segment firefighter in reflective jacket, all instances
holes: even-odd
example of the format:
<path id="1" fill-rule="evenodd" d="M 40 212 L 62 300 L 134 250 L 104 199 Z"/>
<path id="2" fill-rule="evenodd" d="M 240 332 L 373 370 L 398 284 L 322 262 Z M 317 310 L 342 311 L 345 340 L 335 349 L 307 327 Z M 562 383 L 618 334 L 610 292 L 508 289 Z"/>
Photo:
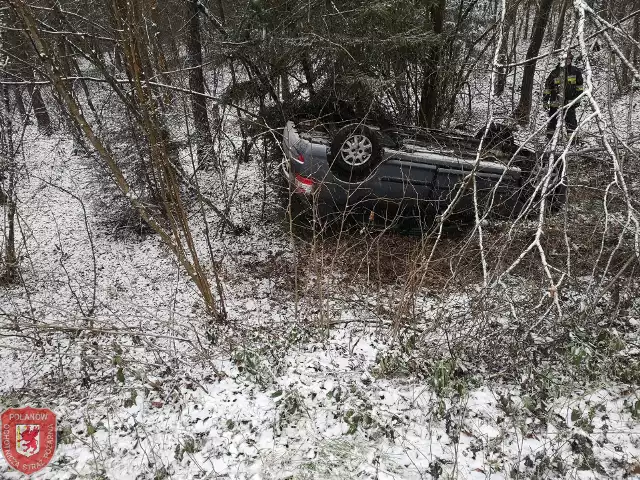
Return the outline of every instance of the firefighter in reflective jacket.
<path id="1" fill-rule="evenodd" d="M 582 73 L 580 69 L 572 65 L 573 55 L 569 51 L 564 60 L 564 66 L 559 63 L 546 79 L 543 95 L 543 102 L 545 107 L 548 111 L 550 119 L 547 128 L 547 134 L 548 138 L 552 137 L 556 127 L 559 115 L 555 115 L 561 107 L 570 103 L 578 97 L 583 91 L 583 80 Z M 568 134 L 574 132 L 577 127 L 576 109 L 579 103 L 575 103 L 565 110 L 564 116 L 566 129 Z"/>

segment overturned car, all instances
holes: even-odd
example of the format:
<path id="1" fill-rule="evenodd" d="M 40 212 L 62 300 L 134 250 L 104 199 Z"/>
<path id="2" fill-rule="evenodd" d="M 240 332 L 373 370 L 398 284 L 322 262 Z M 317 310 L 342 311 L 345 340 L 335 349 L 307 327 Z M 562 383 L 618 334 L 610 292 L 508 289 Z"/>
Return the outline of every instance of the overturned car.
<path id="1" fill-rule="evenodd" d="M 475 218 L 476 204 L 481 217 L 513 217 L 532 207 L 544 197 L 549 207 L 557 209 L 565 202 L 566 190 L 557 171 L 552 172 L 544 182 L 544 155 L 518 145 L 507 127 L 495 124 L 473 136 L 454 131 L 449 132 L 396 125 L 383 128 L 351 121 L 321 123 L 317 119 L 285 123 L 282 145 L 284 156 L 282 172 L 288 184 L 292 200 L 298 207 L 292 210 L 319 225 L 339 216 L 347 216 L 385 227 L 418 222 L 420 226 L 427 226 L 444 213 L 447 220 L 466 221 Z"/>

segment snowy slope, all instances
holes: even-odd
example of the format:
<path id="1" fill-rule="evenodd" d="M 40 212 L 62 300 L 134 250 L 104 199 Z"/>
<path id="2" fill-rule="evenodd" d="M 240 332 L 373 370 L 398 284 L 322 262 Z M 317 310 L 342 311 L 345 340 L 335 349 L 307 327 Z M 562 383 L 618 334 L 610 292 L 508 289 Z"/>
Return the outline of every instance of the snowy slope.
<path id="1" fill-rule="evenodd" d="M 26 168 L 21 184 L 19 214 L 25 241 L 21 246 L 23 285 L 1 290 L 3 333 L 11 323 L 23 329 L 13 337 L 0 336 L 0 408 L 22 405 L 48 406 L 58 413 L 58 450 L 53 464 L 33 478 L 48 479 L 97 478 L 121 479 L 206 478 L 509 478 L 516 468 L 525 478 L 620 478 L 640 462 L 640 424 L 631 415 L 637 392 L 601 382 L 587 391 L 565 389 L 546 406 L 543 418 L 536 411 L 524 385 L 505 385 L 480 376 L 457 378 L 443 361 L 414 375 L 407 369 L 413 353 L 393 345 L 394 334 L 374 307 L 399 295 L 401 286 L 390 284 L 365 302 L 367 286 L 343 283 L 346 273 L 329 269 L 325 303 L 307 295 L 297 299 L 290 287 L 295 245 L 272 218 L 262 222 L 256 215 L 260 195 L 245 189 L 242 211 L 234 211 L 234 218 L 252 222 L 252 232 L 239 236 L 227 234 L 214 239 L 213 249 L 221 262 L 230 324 L 218 328 L 218 343 L 211 345 L 205 335 L 206 319 L 196 291 L 155 237 L 116 240 L 102 229 L 92 208 L 88 160 L 71 155 L 71 142 L 65 138 L 43 139 L 30 130 L 25 152 Z M 423 298 L 423 309 L 435 312 L 424 323 L 437 322 L 439 308 L 464 304 L 464 296 Z M 241 166 L 240 177 L 248 185 L 261 174 L 254 163 Z M 0 475 L 6 479 L 22 478 L 0 460 Z M 300 275 L 310 293 L 317 281 L 313 275 Z M 195 221 L 200 247 L 204 249 L 202 226 Z M 433 348 L 425 337 L 414 349 Z M 81 201 L 85 205 L 91 238 L 87 231 Z"/>

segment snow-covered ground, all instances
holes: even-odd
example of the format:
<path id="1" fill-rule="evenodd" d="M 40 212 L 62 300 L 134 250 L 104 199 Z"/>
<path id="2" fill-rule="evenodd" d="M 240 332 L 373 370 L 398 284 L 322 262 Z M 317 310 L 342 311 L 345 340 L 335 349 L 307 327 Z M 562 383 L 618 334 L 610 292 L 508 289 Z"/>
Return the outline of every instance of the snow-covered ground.
<path id="1" fill-rule="evenodd" d="M 279 479 L 328 478 L 620 478 L 640 474 L 640 433 L 638 392 L 601 379 L 582 391 L 578 381 L 543 400 L 532 393 L 525 370 L 520 384 L 505 384 L 480 376 L 459 375 L 444 359 L 417 373 L 406 366 L 416 350 L 434 348 L 423 338 L 416 346 L 393 330 L 368 302 L 353 302 L 363 290 L 345 282 L 339 268 L 328 283 L 324 302 L 317 301 L 317 276 L 300 274 L 301 289 L 292 288 L 300 246 L 287 235 L 274 216 L 259 218 L 261 195 L 249 187 L 262 174 L 256 162 L 240 166 L 239 209 L 232 210 L 234 220 L 252 225 L 249 233 L 213 237 L 213 251 L 221 266 L 229 323 L 215 327 L 215 343 L 205 336 L 207 318 L 195 289 L 156 237 L 117 239 L 102 229 L 94 204 L 89 160 L 74 156 L 69 138 L 42 139 L 29 129 L 19 193 L 21 282 L 0 292 L 2 331 L 0 338 L 0 409 L 26 405 L 50 407 L 58 414 L 58 448 L 53 464 L 33 477 L 43 479 L 98 478 L 102 479 L 227 478 Z M 463 301 L 461 297 L 427 296 L 421 301 L 431 304 L 437 322 L 437 308 Z M 22 478 L 0 459 L 1 478 Z M 205 252 L 203 224 L 193 220 L 199 244 Z M 390 283 L 386 297 L 391 305 L 400 288 Z"/>

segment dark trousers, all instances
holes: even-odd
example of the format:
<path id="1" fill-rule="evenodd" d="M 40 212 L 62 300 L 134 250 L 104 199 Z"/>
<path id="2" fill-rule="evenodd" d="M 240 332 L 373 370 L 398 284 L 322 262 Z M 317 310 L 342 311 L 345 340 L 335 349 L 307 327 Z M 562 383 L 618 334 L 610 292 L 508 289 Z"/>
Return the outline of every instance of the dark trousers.
<path id="1" fill-rule="evenodd" d="M 566 129 L 568 134 L 570 134 L 576 130 L 578 124 L 576 114 L 576 107 L 572 107 L 560 113 L 560 115 L 564 114 L 566 116 L 564 120 Z M 558 107 L 549 107 L 549 117 L 550 117 L 547 128 L 547 135 L 550 139 L 555 131 L 559 115 L 555 115 L 558 111 Z"/>

